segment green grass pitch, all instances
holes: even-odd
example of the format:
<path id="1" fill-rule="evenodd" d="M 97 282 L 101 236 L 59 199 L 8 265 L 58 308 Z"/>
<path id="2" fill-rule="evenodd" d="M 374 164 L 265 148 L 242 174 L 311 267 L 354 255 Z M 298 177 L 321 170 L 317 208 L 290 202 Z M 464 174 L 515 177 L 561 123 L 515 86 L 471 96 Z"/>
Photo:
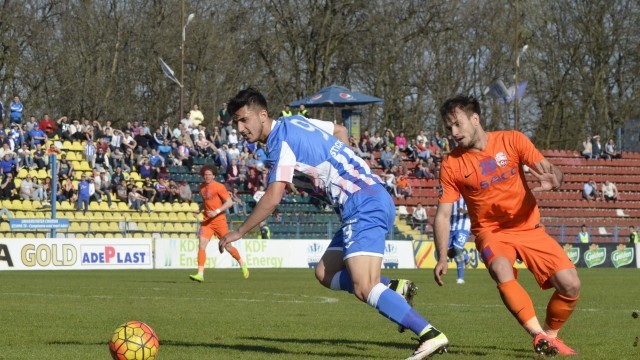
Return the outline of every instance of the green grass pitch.
<path id="1" fill-rule="evenodd" d="M 410 333 L 398 334 L 395 325 L 349 294 L 327 290 L 316 283 L 311 269 L 253 270 L 249 280 L 243 280 L 240 270 L 207 270 L 205 284 L 189 282 L 189 270 L 99 271 L 64 271 L 0 272 L 0 359 L 110 359 L 107 343 L 111 333 L 119 324 L 132 320 L 144 321 L 156 330 L 161 343 L 159 355 L 161 360 L 190 359 L 402 359 L 409 356 L 416 344 Z M 451 359 L 535 359 L 529 337 L 503 306 L 495 286 L 485 270 L 466 270 L 466 285 L 455 285 L 455 269 L 450 269 L 443 289 L 434 284 L 432 270 L 384 270 L 385 276 L 413 279 L 419 287 L 415 308 L 450 338 L 449 353 L 434 358 Z M 632 317 L 633 310 L 640 308 L 640 269 L 580 269 L 582 295 L 576 311 L 561 333 L 565 341 L 579 351 L 581 359 L 640 359 L 640 320 Z M 528 272 L 520 270 L 520 280 L 532 296 L 539 318 L 544 319 L 546 303 L 552 292 L 539 290 Z"/>

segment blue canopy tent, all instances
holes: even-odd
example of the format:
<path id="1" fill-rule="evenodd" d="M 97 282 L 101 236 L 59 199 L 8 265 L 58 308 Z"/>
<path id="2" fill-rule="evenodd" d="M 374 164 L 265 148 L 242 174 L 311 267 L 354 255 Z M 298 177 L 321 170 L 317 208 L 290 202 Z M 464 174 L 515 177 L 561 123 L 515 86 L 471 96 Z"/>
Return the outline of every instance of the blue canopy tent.
<path id="1" fill-rule="evenodd" d="M 383 103 L 383 99 L 348 90 L 347 88 L 333 84 L 308 97 L 295 101 L 290 104 L 293 108 L 302 105 L 306 107 L 338 107 L 350 105 L 362 105 Z"/>
<path id="2" fill-rule="evenodd" d="M 354 91 L 352 91 L 344 87 L 333 84 L 308 97 L 295 101 L 290 104 L 293 108 L 302 105 L 309 108 L 320 107 L 332 107 L 334 115 L 334 123 L 336 120 L 335 108 L 340 107 L 373 104 L 379 104 L 383 103 L 383 99 L 367 95 Z M 343 111 L 343 117 L 348 117 L 343 120 L 345 120 L 350 134 L 352 134 L 352 124 L 351 117 L 352 111 Z M 354 112 L 354 124 L 359 135 L 359 112 Z M 344 115 L 345 112 L 349 115 Z"/>

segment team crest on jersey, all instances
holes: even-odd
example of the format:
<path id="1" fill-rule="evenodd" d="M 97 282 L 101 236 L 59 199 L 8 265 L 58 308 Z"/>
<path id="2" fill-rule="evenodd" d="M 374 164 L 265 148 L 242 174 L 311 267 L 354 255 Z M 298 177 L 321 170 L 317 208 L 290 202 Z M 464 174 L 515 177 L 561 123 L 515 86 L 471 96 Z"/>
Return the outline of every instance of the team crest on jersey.
<path id="1" fill-rule="evenodd" d="M 508 159 L 506 155 L 504 153 L 500 152 L 495 156 L 496 163 L 501 167 L 504 167 L 508 165 Z"/>

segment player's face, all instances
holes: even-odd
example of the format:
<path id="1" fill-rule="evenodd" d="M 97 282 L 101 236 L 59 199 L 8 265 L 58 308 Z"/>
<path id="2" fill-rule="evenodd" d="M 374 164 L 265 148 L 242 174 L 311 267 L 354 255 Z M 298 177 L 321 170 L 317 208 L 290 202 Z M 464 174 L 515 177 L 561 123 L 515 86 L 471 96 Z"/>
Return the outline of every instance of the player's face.
<path id="1" fill-rule="evenodd" d="M 207 170 L 204 173 L 204 182 L 208 184 L 209 183 L 210 183 L 214 180 L 214 176 L 212 172 L 213 171 Z"/>
<path id="2" fill-rule="evenodd" d="M 234 119 L 237 124 L 239 133 L 250 143 L 254 143 L 258 141 L 265 142 L 268 132 L 265 133 L 265 123 L 268 119 L 268 114 L 266 109 L 261 109 L 254 106 L 251 107 L 245 106 L 236 111 Z"/>
<path id="3" fill-rule="evenodd" d="M 479 116 L 475 113 L 470 116 L 460 109 L 456 108 L 455 112 L 449 115 L 446 121 L 446 126 L 447 130 L 453 137 L 459 146 L 466 148 L 470 148 L 474 146 L 477 140 L 478 133 L 477 130 L 477 126 L 479 126 Z"/>

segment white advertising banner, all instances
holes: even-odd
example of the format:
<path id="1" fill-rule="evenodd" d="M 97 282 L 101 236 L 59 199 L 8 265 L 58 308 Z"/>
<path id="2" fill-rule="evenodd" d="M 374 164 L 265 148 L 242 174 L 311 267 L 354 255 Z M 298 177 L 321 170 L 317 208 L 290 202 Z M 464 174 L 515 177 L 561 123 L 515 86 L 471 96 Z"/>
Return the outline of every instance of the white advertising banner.
<path id="1" fill-rule="evenodd" d="M 330 242 L 329 240 L 283 240 L 241 239 L 233 244 L 238 250 L 249 268 L 314 268 L 321 258 Z M 194 239 L 155 239 L 155 268 L 197 268 L 198 241 Z M 411 241 L 387 241 L 382 265 L 386 268 L 415 268 L 415 263 Z M 226 251 L 220 255 L 217 246 L 217 241 L 211 241 L 207 248 L 206 268 L 239 268 L 238 264 Z"/>
<path id="2" fill-rule="evenodd" d="M 0 270 L 71 270 L 94 269 L 153 269 L 152 250 L 152 239 L 101 239 L 57 238 L 55 239 L 0 239 Z"/>

